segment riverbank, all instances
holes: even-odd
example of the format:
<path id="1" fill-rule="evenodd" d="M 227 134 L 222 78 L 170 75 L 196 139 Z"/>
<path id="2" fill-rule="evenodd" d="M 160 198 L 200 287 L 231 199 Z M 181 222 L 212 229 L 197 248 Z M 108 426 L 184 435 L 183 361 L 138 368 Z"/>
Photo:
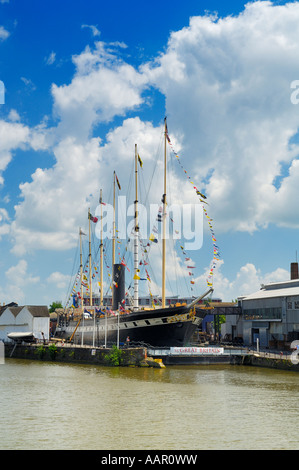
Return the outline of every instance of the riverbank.
<path id="1" fill-rule="evenodd" d="M 108 366 L 146 366 L 147 352 L 146 348 L 132 348 L 128 347 L 123 349 L 98 347 L 73 345 L 67 343 L 63 344 L 57 344 L 53 343 L 47 344 L 21 344 L 5 343 L 5 357 L 9 358 L 48 361 L 87 364 L 92 364 Z"/>
<path id="2" fill-rule="evenodd" d="M 153 367 L 162 368 L 166 366 L 179 365 L 230 365 L 235 366 L 240 365 L 299 372 L 299 364 L 295 364 L 291 354 L 284 354 L 277 352 L 258 352 L 253 350 L 238 348 L 216 348 L 218 354 L 205 353 L 197 354 L 191 352 L 189 355 L 170 354 L 170 350 L 153 350 L 142 347 L 125 347 L 117 350 L 116 346 L 110 348 L 74 345 L 68 343 L 32 344 L 21 344 L 5 343 L 5 357 L 9 358 L 61 362 L 71 363 L 90 364 L 105 366 L 138 367 Z"/>

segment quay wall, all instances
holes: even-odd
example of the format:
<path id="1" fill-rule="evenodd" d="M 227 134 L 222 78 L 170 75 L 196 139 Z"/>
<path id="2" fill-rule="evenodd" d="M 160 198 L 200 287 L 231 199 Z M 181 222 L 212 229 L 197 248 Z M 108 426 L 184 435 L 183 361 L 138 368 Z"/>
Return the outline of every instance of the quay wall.
<path id="1" fill-rule="evenodd" d="M 87 346 L 63 345 L 21 344 L 5 343 L 5 357 L 10 358 L 47 361 L 52 361 L 64 363 L 72 363 L 91 364 L 105 366 L 149 366 L 159 366 L 153 362 L 160 359 L 154 359 L 150 362 L 150 358 L 147 357 L 147 349 L 142 347 L 136 348 L 124 348 L 119 351 L 109 348 L 103 348 Z M 260 367 L 279 370 L 299 372 L 299 364 L 294 364 L 291 360 L 290 356 L 285 355 L 280 357 L 278 354 L 267 355 L 253 353 L 243 354 L 235 354 L 233 353 L 229 356 L 215 356 L 179 357 L 163 356 L 160 360 L 165 366 L 178 365 L 215 365 L 224 364 Z"/>
<path id="2" fill-rule="evenodd" d="M 37 345 L 31 345 L 22 344 L 14 345 L 10 343 L 5 343 L 5 357 L 9 358 L 10 357 L 20 359 L 51 361 L 69 363 L 73 363 L 92 364 L 110 366 L 116 365 L 125 366 L 139 366 L 145 361 L 147 353 L 145 348 L 125 348 L 120 350 L 122 354 L 118 355 L 113 349 L 71 346 L 69 345 L 50 347 L 53 345 L 45 345 L 41 344 Z"/>
<path id="3" fill-rule="evenodd" d="M 253 355 L 247 359 L 248 366 L 249 365 L 259 367 L 269 368 L 274 369 L 288 371 L 292 371 L 299 372 L 299 364 L 293 364 L 290 358 L 278 358 L 260 357 Z"/>

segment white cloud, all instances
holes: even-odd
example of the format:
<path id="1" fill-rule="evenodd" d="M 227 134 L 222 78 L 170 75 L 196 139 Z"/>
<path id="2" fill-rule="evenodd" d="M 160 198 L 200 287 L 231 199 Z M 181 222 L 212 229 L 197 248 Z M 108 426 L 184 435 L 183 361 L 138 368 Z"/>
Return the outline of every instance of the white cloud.
<path id="1" fill-rule="evenodd" d="M 241 14 L 220 19 L 214 16 L 192 17 L 189 26 L 171 34 L 166 52 L 152 64 L 146 64 L 142 70 L 166 97 L 169 128 L 175 134 L 177 130 L 183 134 L 182 147 L 182 159 L 190 173 L 206 192 L 212 204 L 218 229 L 229 230 L 253 231 L 270 223 L 298 226 L 299 215 L 297 202 L 299 191 L 297 168 L 298 144 L 289 145 L 290 138 L 296 134 L 299 126 L 299 108 L 290 103 L 290 83 L 298 77 L 298 66 L 299 2 L 275 6 L 268 2 L 249 3 Z M 289 175 L 281 173 L 283 164 L 290 167 Z M 282 183 L 280 188 L 275 187 L 274 183 L 281 174 Z"/>
<path id="2" fill-rule="evenodd" d="M 52 168 L 44 169 L 38 168 L 32 176 L 32 181 L 20 185 L 22 201 L 15 208 L 15 219 L 11 225 L 11 234 L 14 245 L 13 252 L 20 256 L 38 249 L 63 250 L 71 248 L 77 243 L 79 226 L 87 222 L 88 207 L 93 212 L 98 204 L 100 189 L 103 189 L 103 200 L 112 204 L 111 193 L 111 188 L 113 180 L 113 172 L 116 168 L 120 182 L 123 187 L 122 196 L 126 195 L 128 199 L 128 205 L 134 202 L 133 192 L 129 194 L 127 184 L 130 179 L 133 166 L 135 143 L 142 142 L 139 151 L 147 168 L 148 174 L 152 174 L 156 166 L 155 155 L 157 143 L 161 137 L 161 128 L 155 128 L 149 123 L 144 123 L 138 118 L 125 120 L 122 125 L 107 134 L 106 144 L 102 145 L 100 139 L 94 138 L 84 142 L 78 142 L 75 137 L 68 137 L 52 148 L 57 162 Z M 162 194 L 162 184 L 157 192 L 157 182 L 162 179 L 162 174 L 156 171 L 154 175 L 156 180 L 151 191 L 159 205 Z M 148 189 L 148 182 L 141 189 L 144 198 Z M 33 139 L 31 135 L 30 142 L 31 146 Z"/>
<path id="3" fill-rule="evenodd" d="M 56 58 L 56 54 L 53 50 L 49 55 L 49 56 L 45 58 L 45 62 L 47 65 L 51 65 L 55 62 Z"/>
<path id="4" fill-rule="evenodd" d="M 9 120 L 14 122 L 19 121 L 20 121 L 20 116 L 18 112 L 14 109 L 11 109 L 9 113 L 8 118 Z"/>
<path id="5" fill-rule="evenodd" d="M 5 273 L 6 281 L 6 285 L 2 285 L 0 289 L 0 295 L 1 299 L 7 303 L 12 301 L 16 302 L 20 304 L 26 302 L 26 296 L 25 292 L 28 287 L 32 286 L 37 284 L 40 280 L 39 276 L 33 276 L 28 273 L 28 265 L 26 260 L 22 259 L 15 266 L 11 266 Z"/>
<path id="6" fill-rule="evenodd" d="M 8 234 L 10 230 L 10 226 L 7 222 L 9 221 L 9 216 L 7 210 L 3 208 L 0 208 L 0 241 L 2 236 L 2 235 L 6 235 Z"/>
<path id="7" fill-rule="evenodd" d="M 25 84 L 27 90 L 31 92 L 31 91 L 35 91 L 36 90 L 36 86 L 32 81 L 32 80 L 25 77 L 21 77 L 21 81 Z"/>
<path id="8" fill-rule="evenodd" d="M 52 85 L 53 111 L 58 120 L 57 128 L 48 129 L 46 121 L 32 130 L 18 123 L 0 123 L 0 135 L 3 128 L 3 142 L 0 141 L 0 169 L 4 170 L 11 158 L 12 150 L 25 144 L 34 149 L 51 149 L 56 160 L 53 168 L 37 169 L 31 179 L 20 186 L 21 200 L 15 207 L 16 216 L 11 228 L 15 254 L 22 256 L 29 251 L 40 249 L 65 250 L 77 242 L 78 227 L 87 219 L 87 208 L 96 206 L 100 188 L 104 190 L 104 201 L 110 194 L 113 170 L 116 169 L 125 188 L 133 162 L 134 144 L 138 144 L 148 174 L 154 175 L 150 201 L 160 202 L 162 192 L 160 167 L 155 160 L 161 129 L 138 119 L 126 119 L 127 113 L 138 109 L 145 104 L 144 92 L 152 85 L 165 94 L 170 135 L 176 135 L 181 160 L 198 186 L 208 195 L 217 232 L 231 230 L 253 231 L 270 223 L 297 226 L 298 215 L 298 144 L 289 142 L 299 127 L 299 109 L 290 102 L 290 83 L 297 78 L 299 3 L 275 7 L 269 2 L 256 2 L 248 5 L 241 15 L 220 19 L 210 16 L 191 18 L 189 26 L 171 34 L 166 52 L 156 59 L 155 63 L 146 64 L 138 70 L 118 57 L 116 48 L 125 45 L 98 42 L 72 58 L 77 71 L 68 85 Z M 221 274 L 221 265 L 215 276 L 215 294 L 227 300 L 258 289 L 264 278 L 286 275 L 282 270 L 265 276 L 251 263 L 241 268 L 235 279 L 230 280 Z M 185 175 L 173 176 L 176 199 L 184 202 L 190 198 L 190 188 L 185 189 Z M 92 138 L 93 128 L 100 122 L 111 122 L 111 130 L 104 139 Z M 117 116 L 123 117 L 123 121 L 117 128 L 113 120 Z M 180 262 L 174 259 L 180 276 L 182 269 Z M 281 183 L 278 188 L 273 184 L 281 174 Z M 156 166 L 156 174 L 148 171 L 149 165 Z M 1 153 L 1 147 L 7 138 L 8 142 Z M 287 165 L 288 171 L 282 174 L 283 165 Z M 9 136 L 16 131 L 12 140 Z"/>
<path id="9" fill-rule="evenodd" d="M 70 281 L 70 277 L 61 273 L 57 271 L 52 273 L 51 274 L 47 279 L 47 282 L 55 285 L 57 288 L 62 289 L 66 292 L 66 289 L 69 285 Z"/>
<path id="10" fill-rule="evenodd" d="M 146 85 L 146 78 L 130 65 L 118 59 L 113 51 L 109 51 L 102 42 L 97 42 L 94 51 L 87 47 L 80 55 L 73 57 L 73 61 L 76 66 L 76 73 L 70 84 L 61 86 L 52 85 L 52 93 L 54 100 L 54 112 L 60 118 L 59 130 L 60 134 L 76 135 L 77 139 L 85 139 L 89 137 L 94 125 L 100 122 L 106 122 L 111 120 L 116 116 L 123 116 L 130 110 L 136 110 L 144 101 L 142 93 Z"/>
<path id="11" fill-rule="evenodd" d="M 92 25 L 83 24 L 81 27 L 82 29 L 85 28 L 89 28 L 91 30 L 92 34 L 95 38 L 95 36 L 100 36 L 101 33 L 100 32 L 97 27 L 98 26 Z"/>
<path id="12" fill-rule="evenodd" d="M 25 146 L 29 141 L 30 131 L 28 127 L 23 125 L 20 123 L 15 123 L 5 122 L 4 120 L 0 120 L 0 184 L 4 183 L 3 182 L 2 172 L 6 169 L 12 158 L 12 152 L 19 148 L 25 148 Z"/>
<path id="13" fill-rule="evenodd" d="M 25 260 L 21 259 L 16 266 L 13 266 L 8 269 L 5 274 L 9 281 L 14 284 L 18 286 L 23 286 L 27 284 L 35 284 L 39 282 L 39 278 L 38 276 L 34 277 L 29 275 L 27 271 L 27 267 L 28 267 L 27 263 Z"/>
<path id="14" fill-rule="evenodd" d="M 9 37 L 10 33 L 2 26 L 0 26 L 0 40 L 2 40 L 2 41 L 7 39 Z"/>
<path id="15" fill-rule="evenodd" d="M 278 268 L 272 272 L 263 274 L 261 270 L 252 263 L 248 263 L 241 267 L 237 273 L 234 279 L 228 279 L 228 277 L 224 276 L 222 272 L 222 268 L 224 265 L 224 261 L 220 260 L 217 264 L 213 277 L 213 286 L 214 290 L 213 297 L 222 299 L 224 301 L 233 301 L 238 297 L 250 294 L 259 290 L 262 284 L 266 284 L 272 282 L 287 281 L 289 278 L 289 272 L 282 268 Z M 204 274 L 196 278 L 196 284 L 204 286 L 210 270 L 207 268 Z"/>
<path id="16" fill-rule="evenodd" d="M 57 162 L 53 168 L 45 169 L 38 168 L 32 176 L 32 181 L 20 185 L 21 195 L 25 200 L 15 207 L 16 215 L 15 220 L 12 224 L 12 236 L 15 242 L 14 252 L 19 255 L 25 254 L 26 250 L 45 249 L 58 250 L 67 249 L 73 244 L 78 225 L 75 221 L 79 219 L 83 220 L 87 218 L 88 202 L 85 197 L 98 187 L 98 176 L 100 172 L 100 162 L 99 139 L 92 139 L 85 146 L 77 144 L 74 138 L 66 138 L 54 150 Z"/>

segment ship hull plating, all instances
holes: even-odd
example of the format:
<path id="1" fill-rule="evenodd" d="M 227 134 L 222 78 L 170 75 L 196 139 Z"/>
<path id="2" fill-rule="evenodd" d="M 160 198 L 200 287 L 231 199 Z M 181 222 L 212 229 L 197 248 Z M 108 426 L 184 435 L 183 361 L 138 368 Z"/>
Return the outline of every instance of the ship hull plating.
<path id="1" fill-rule="evenodd" d="M 171 308 L 139 311 L 135 313 L 125 314 L 118 316 L 111 316 L 107 318 L 85 319 L 80 322 L 73 337 L 73 342 L 76 344 L 103 345 L 106 340 L 106 344 L 126 343 L 128 337 L 131 344 L 142 344 L 155 347 L 180 346 L 186 345 L 206 314 L 199 310 L 190 310 L 186 307 L 173 307 Z M 60 328 L 57 329 L 57 334 L 60 338 L 69 339 L 72 335 L 77 325 L 77 321 L 72 320 L 63 323 L 60 318 Z"/>

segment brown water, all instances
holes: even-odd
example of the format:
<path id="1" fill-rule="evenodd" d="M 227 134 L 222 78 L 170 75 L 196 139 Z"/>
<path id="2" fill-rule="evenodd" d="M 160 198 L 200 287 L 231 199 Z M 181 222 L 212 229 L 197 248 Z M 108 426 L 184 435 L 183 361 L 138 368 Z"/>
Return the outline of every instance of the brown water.
<path id="1" fill-rule="evenodd" d="M 299 414 L 299 373 L 235 366 L 202 366 L 178 367 L 170 366 L 165 369 L 115 368 L 50 363 L 6 359 L 5 364 L 0 366 L 0 449 L 59 449 L 140 450 L 264 449 L 299 449 L 297 430 Z"/>

